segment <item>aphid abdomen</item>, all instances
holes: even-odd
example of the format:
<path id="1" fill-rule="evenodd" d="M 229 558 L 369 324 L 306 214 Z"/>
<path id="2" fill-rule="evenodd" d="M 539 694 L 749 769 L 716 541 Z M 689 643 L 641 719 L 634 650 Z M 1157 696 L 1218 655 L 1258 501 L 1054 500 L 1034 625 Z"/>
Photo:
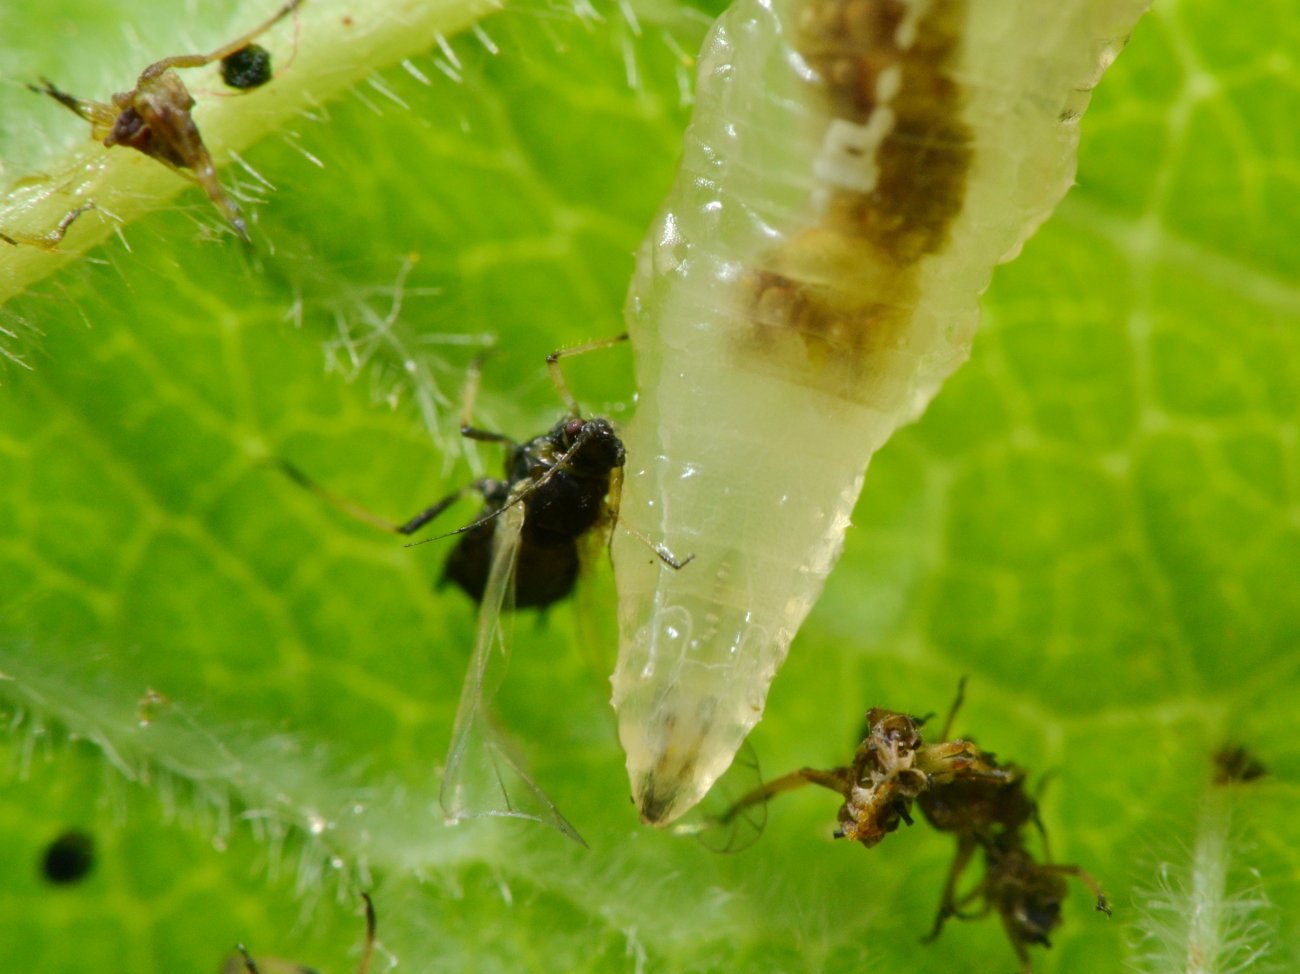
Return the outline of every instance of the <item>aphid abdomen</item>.
<path id="1" fill-rule="evenodd" d="M 605 498 L 609 488 L 609 472 L 599 478 L 582 478 L 560 469 L 548 481 L 525 500 L 527 512 L 523 532 L 525 540 L 543 546 L 570 545 L 599 522 L 605 511 Z"/>
<path id="2" fill-rule="evenodd" d="M 978 316 L 977 300 L 997 262 L 1010 258 L 1053 208 L 1073 179 L 1078 120 L 1097 80 L 1146 6 L 1146 0 L 741 0 L 718 21 L 701 55 L 696 113 L 686 137 L 680 177 L 641 250 L 626 310 L 642 397 L 625 437 L 630 458 L 621 510 L 631 526 L 696 560 L 680 572 L 664 569 L 627 537 L 614 538 L 622 638 L 612 690 L 634 795 L 647 822 L 667 823 L 700 799 L 761 715 L 768 687 L 839 553 L 869 458 L 900 424 L 914 419 L 967 354 Z"/>

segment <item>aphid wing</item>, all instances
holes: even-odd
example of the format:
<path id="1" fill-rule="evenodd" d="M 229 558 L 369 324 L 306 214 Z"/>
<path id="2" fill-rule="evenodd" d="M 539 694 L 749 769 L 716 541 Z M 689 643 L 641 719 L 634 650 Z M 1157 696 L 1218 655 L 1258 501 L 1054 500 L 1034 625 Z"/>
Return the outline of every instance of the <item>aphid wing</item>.
<path id="1" fill-rule="evenodd" d="M 768 805 L 766 801 L 747 803 L 743 800 L 763 787 L 761 768 L 755 749 L 747 740 L 742 745 L 729 768 L 713 785 L 703 800 L 674 826 L 673 831 L 679 834 L 695 835 L 703 846 L 711 851 L 723 854 L 735 854 L 751 847 L 760 837 L 767 823 Z"/>
<path id="2" fill-rule="evenodd" d="M 500 685 L 508 660 L 508 635 L 506 628 L 513 617 L 514 581 L 525 511 L 522 503 L 509 506 L 496 521 L 491 567 L 481 603 L 475 645 L 461 694 L 439 798 L 449 821 L 457 822 L 474 817 L 497 816 L 525 818 L 548 824 L 578 841 L 583 840 L 526 771 L 522 760 L 512 753 L 487 711 Z"/>
<path id="3" fill-rule="evenodd" d="M 967 357 L 978 317 L 978 299 L 998 262 L 1012 257 L 1072 184 L 1080 118 L 1095 84 L 1121 47 L 1148 0 L 738 0 L 718 21 L 701 54 L 697 102 L 676 184 L 642 246 L 626 309 L 642 397 L 624 438 L 629 459 L 622 517 L 643 533 L 696 560 L 679 573 L 645 562 L 622 531 L 614 538 L 621 636 L 613 693 L 634 796 L 647 822 L 667 824 L 701 798 L 762 714 L 770 683 L 837 558 L 870 458 L 900 424 L 916 418 L 948 375 Z"/>
<path id="4" fill-rule="evenodd" d="M 604 685 L 614 663 L 614 650 L 617 644 L 617 632 L 612 623 L 610 608 L 616 600 L 609 560 L 610 531 L 614 525 L 602 523 L 577 540 L 579 564 L 578 582 L 574 590 L 574 616 L 577 636 L 584 659 L 590 662 L 590 672 Z M 648 557 L 654 557 L 653 553 L 645 551 Z"/>

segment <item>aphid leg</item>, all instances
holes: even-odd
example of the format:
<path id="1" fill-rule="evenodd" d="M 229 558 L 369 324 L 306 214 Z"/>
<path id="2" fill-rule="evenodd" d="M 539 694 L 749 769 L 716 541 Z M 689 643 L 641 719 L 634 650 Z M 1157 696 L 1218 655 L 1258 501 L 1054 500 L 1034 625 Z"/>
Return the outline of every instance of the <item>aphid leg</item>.
<path id="1" fill-rule="evenodd" d="M 0 240 L 13 245 L 25 244 L 31 246 L 50 251 L 56 251 L 72 223 L 84 213 L 95 208 L 95 203 L 91 201 L 71 211 L 64 215 L 54 229 L 42 235 L 20 234 L 16 237 L 0 232 Z"/>
<path id="2" fill-rule="evenodd" d="M 402 535 L 412 535 L 434 519 L 469 491 L 476 491 L 486 497 L 500 488 L 500 482 L 485 478 L 466 485 L 417 514 L 401 525 L 388 524 L 388 528 Z"/>
<path id="3" fill-rule="evenodd" d="M 968 677 L 963 675 L 959 681 L 956 697 L 953 702 L 947 715 L 940 740 L 945 741 L 949 740 L 956 716 L 964 702 L 964 695 Z"/>
<path id="4" fill-rule="evenodd" d="M 611 533 L 616 528 L 620 528 L 649 548 L 659 559 L 662 563 L 675 570 L 679 570 L 694 560 L 694 553 L 679 559 L 667 546 L 660 542 L 655 542 L 634 527 L 620 521 L 619 517 L 623 472 L 621 467 L 612 472 L 607 504 L 611 526 Z"/>
<path id="5" fill-rule="evenodd" d="M 610 523 L 610 542 L 614 529 L 620 528 L 649 548 L 664 564 L 675 570 L 679 570 L 694 560 L 694 553 L 679 559 L 667 546 L 660 542 L 655 542 L 635 528 L 620 521 L 619 516 L 623 478 L 623 470 L 620 466 L 611 473 L 610 488 L 607 497 L 607 507 Z M 612 543 L 607 545 L 612 563 Z"/>
<path id="6" fill-rule="evenodd" d="M 254 961 L 246 949 L 245 945 L 241 943 L 237 945 L 237 949 L 242 959 L 247 974 L 260 974 L 260 973 Z"/>
<path id="7" fill-rule="evenodd" d="M 1086 871 L 1077 865 L 1067 865 L 1049 864 L 1039 867 L 1040 873 L 1050 873 L 1074 877 L 1090 889 L 1095 898 L 1095 907 L 1098 912 L 1102 912 L 1109 917 L 1113 914 L 1099 882 Z"/>
<path id="8" fill-rule="evenodd" d="M 302 4 L 303 0 L 290 0 L 267 19 L 249 32 L 207 54 L 179 55 L 166 57 L 150 65 L 141 73 L 137 87 L 141 87 L 147 80 L 156 78 L 169 69 L 200 67 L 222 59 L 243 48 Z"/>
<path id="9" fill-rule="evenodd" d="M 570 414 L 576 417 L 580 415 L 578 404 L 567 384 L 559 364 L 561 359 L 575 356 L 610 347 L 628 340 L 628 335 L 624 333 L 616 336 L 554 351 L 547 356 L 547 368 L 558 393 L 568 407 Z"/>
<path id="10" fill-rule="evenodd" d="M 797 789 L 813 782 L 806 772 L 810 769 L 802 769 L 769 782 L 743 796 L 720 816 L 718 820 L 719 824 L 727 824 L 734 820 L 741 812 L 756 805 L 764 803 L 779 794 Z"/>
<path id="11" fill-rule="evenodd" d="M 361 895 L 365 903 L 366 925 L 366 936 L 360 961 L 358 965 L 356 974 L 368 974 L 372 959 L 374 949 L 376 930 L 376 916 L 372 901 L 368 893 L 362 892 Z"/>
<path id="12" fill-rule="evenodd" d="M 941 900 L 932 929 L 922 942 L 932 942 L 938 938 L 947 919 L 958 914 L 955 896 L 957 883 L 968 865 L 976 847 L 975 841 L 967 836 L 962 836 L 958 843 L 957 850 L 947 876 L 941 896 Z"/>
<path id="13" fill-rule="evenodd" d="M 171 127 L 158 131 L 163 140 L 173 145 L 175 151 L 184 162 L 184 167 L 171 166 L 178 174 L 192 178 L 204 191 L 210 200 L 225 216 L 243 243 L 251 244 L 245 221 L 239 208 L 226 194 L 218 178 L 215 165 L 193 121 L 186 112 L 183 117 L 176 118 Z M 154 155 L 162 161 L 169 162 L 160 156 Z"/>
<path id="14" fill-rule="evenodd" d="M 460 423 L 460 432 L 462 437 L 482 442 L 500 442 L 513 446 L 517 445 L 514 440 L 503 434 L 478 428 L 472 425 L 472 419 L 482 374 L 483 355 L 478 355 L 470 364 L 463 396 Z"/>
<path id="15" fill-rule="evenodd" d="M 433 520 L 470 490 L 486 495 L 495 488 L 498 482 L 488 479 L 475 481 L 462 487 L 400 524 L 390 521 L 355 503 L 330 492 L 288 461 L 278 459 L 273 461 L 283 474 L 299 486 L 309 491 L 331 506 L 363 522 L 389 532 L 409 536 Z"/>
<path id="16" fill-rule="evenodd" d="M 1021 974 L 1033 974 L 1032 963 L 1030 959 L 1026 945 L 1020 940 L 1013 936 L 1009 936 L 1014 951 L 1020 963 L 1020 968 Z"/>

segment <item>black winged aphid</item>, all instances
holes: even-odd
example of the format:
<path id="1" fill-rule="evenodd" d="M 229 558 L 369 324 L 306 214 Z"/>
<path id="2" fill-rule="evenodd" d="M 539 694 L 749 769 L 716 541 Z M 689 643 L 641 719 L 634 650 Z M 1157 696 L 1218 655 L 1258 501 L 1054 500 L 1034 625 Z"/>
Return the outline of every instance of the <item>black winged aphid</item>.
<path id="1" fill-rule="evenodd" d="M 583 418 L 558 365 L 562 358 L 609 346 L 626 338 L 618 337 L 552 353 L 546 361 L 553 383 L 569 408 L 565 416 L 544 433 L 521 444 L 500 433 L 478 429 L 470 421 L 481 369 L 472 368 L 460 430 L 465 438 L 507 446 L 503 477 L 474 480 L 401 524 L 391 523 L 329 494 L 291 465 L 280 463 L 291 478 L 352 515 L 407 537 L 422 529 L 469 492 L 479 493 L 485 502 L 477 519 L 444 537 L 459 537 L 444 565 L 442 581 L 454 584 L 480 604 L 474 648 L 460 699 L 439 797 L 449 822 L 483 816 L 522 817 L 547 823 L 581 843 L 581 837 L 540 788 L 503 738 L 488 710 L 500 684 L 509 652 L 505 620 L 515 607 L 545 608 L 573 593 L 586 548 L 606 548 L 617 519 L 626 451 L 608 418 Z M 675 569 L 683 566 L 664 546 L 650 544 L 658 558 Z"/>

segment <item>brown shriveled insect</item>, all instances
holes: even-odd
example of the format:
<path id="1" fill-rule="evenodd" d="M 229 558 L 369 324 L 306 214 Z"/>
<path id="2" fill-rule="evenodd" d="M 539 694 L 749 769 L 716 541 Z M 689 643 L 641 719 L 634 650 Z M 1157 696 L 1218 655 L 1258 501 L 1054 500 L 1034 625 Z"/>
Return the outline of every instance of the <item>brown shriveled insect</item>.
<path id="1" fill-rule="evenodd" d="M 1213 755 L 1214 776 L 1213 780 L 1216 785 L 1226 785 L 1251 782 L 1268 775 L 1268 768 L 1242 744 L 1226 743 Z"/>
<path id="2" fill-rule="evenodd" d="M 227 196 L 218 179 L 212 158 L 192 117 L 195 100 L 174 69 L 201 67 L 218 60 L 224 62 L 251 47 L 251 41 L 296 9 L 304 0 L 288 0 L 277 12 L 253 30 L 207 54 L 177 55 L 164 58 L 145 67 L 132 90 L 113 94 L 109 104 L 76 97 L 58 89 L 49 79 L 42 78 L 42 86 L 28 85 L 35 92 L 48 95 L 91 124 L 91 136 L 108 148 L 120 145 L 132 148 L 158 161 L 199 185 L 245 243 L 249 242 L 246 225 L 238 206 Z"/>
<path id="3" fill-rule="evenodd" d="M 812 783 L 843 795 L 836 835 L 873 847 L 902 823 L 913 824 L 912 809 L 917 804 L 932 827 L 957 837 L 957 850 L 947 876 L 934 926 L 926 940 L 935 940 L 948 918 L 972 919 L 997 911 L 1024 974 L 1032 970 L 1026 947 L 1034 945 L 1050 946 L 1049 935 L 1060 924 L 1060 908 L 1068 892 L 1066 877 L 1075 877 L 1095 894 L 1097 910 L 1111 914 L 1098 882 L 1079 866 L 1038 862 L 1025 845 L 1025 829 L 1032 824 L 1045 839 L 1034 799 L 1025 791 L 1025 773 L 1013 764 L 1002 764 L 968 740 L 949 740 L 948 735 L 964 696 L 964 678 L 938 743 L 925 744 L 919 731 L 927 719 L 874 707 L 868 714 L 865 735 L 851 765 L 823 771 L 807 767 L 775 780 L 745 796 L 720 817 L 717 824 L 728 825 L 746 811 L 776 795 Z M 982 854 L 985 872 L 978 884 L 959 894 L 956 887 L 976 852 Z"/>
<path id="4" fill-rule="evenodd" d="M 266 959 L 256 962 L 242 943 L 237 946 L 238 955 L 230 958 L 223 967 L 222 974 L 316 974 L 311 969 L 298 964 L 277 959 Z M 376 929 L 376 918 L 373 904 L 369 895 L 363 892 L 361 895 L 365 903 L 366 933 L 361 958 L 356 969 L 356 974 L 368 974 L 371 965 L 374 949 Z"/>
<path id="5" fill-rule="evenodd" d="M 1025 829 L 1032 824 L 1042 838 L 1045 851 L 1048 843 L 1034 799 L 1025 791 L 1025 773 L 1014 765 L 999 765 L 992 754 L 982 754 L 985 765 L 999 774 L 962 775 L 933 785 L 917 798 L 926 820 L 938 830 L 955 834 L 958 848 L 946 879 L 936 920 L 927 941 L 937 939 L 947 918 L 972 919 L 996 910 L 1024 974 L 1032 970 L 1027 948 L 1031 945 L 1050 947 L 1050 935 L 1060 922 L 1060 908 L 1068 894 L 1066 877 L 1075 877 L 1093 893 L 1097 910 L 1110 916 L 1111 911 L 1098 882 L 1079 865 L 1037 862 L 1025 845 Z M 958 896 L 956 886 L 977 850 L 983 855 L 985 873 L 978 884 Z M 964 697 L 964 678 L 940 736 L 946 740 Z M 962 912 L 971 904 L 979 904 L 973 912 Z"/>
<path id="6" fill-rule="evenodd" d="M 844 797 L 835 837 L 851 839 L 869 848 L 879 843 L 902 823 L 913 824 L 911 813 L 913 803 L 936 784 L 987 777 L 1000 782 L 1007 774 L 968 741 L 950 741 L 935 745 L 924 745 L 919 731 L 925 719 L 874 707 L 867 713 L 867 732 L 850 765 L 826 770 L 804 768 L 771 782 L 742 798 L 722 817 L 726 823 L 751 806 L 809 783 L 831 789 Z"/>

